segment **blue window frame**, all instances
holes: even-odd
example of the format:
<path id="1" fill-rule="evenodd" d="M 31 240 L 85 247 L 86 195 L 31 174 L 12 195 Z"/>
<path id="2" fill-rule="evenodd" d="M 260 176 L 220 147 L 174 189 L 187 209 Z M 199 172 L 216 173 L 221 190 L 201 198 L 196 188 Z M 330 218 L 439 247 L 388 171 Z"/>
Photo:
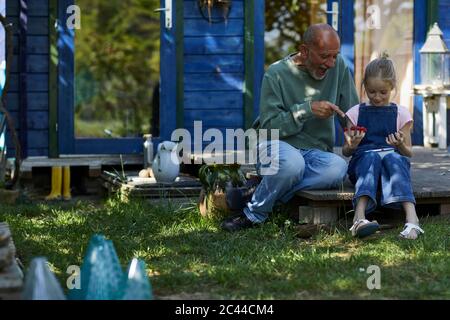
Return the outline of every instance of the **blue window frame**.
<path id="1" fill-rule="evenodd" d="M 142 138 L 116 138 L 112 139 L 76 138 L 74 131 L 74 61 L 74 53 L 76 49 L 74 42 L 74 30 L 69 29 L 65 23 L 70 14 L 66 12 L 68 7 L 74 4 L 75 0 L 58 0 L 58 55 L 59 59 L 58 68 L 58 146 L 59 154 L 133 154 L 142 152 Z M 171 29 L 165 28 L 164 11 L 161 16 L 160 50 L 161 54 L 160 61 L 160 137 L 153 139 L 156 146 L 160 141 L 169 139 L 172 132 L 176 127 L 176 82 L 177 70 L 175 41 L 176 19 L 172 19 L 173 24 Z M 161 8 L 166 1 L 161 0 Z M 177 0 L 173 0 L 175 9 L 175 4 Z"/>

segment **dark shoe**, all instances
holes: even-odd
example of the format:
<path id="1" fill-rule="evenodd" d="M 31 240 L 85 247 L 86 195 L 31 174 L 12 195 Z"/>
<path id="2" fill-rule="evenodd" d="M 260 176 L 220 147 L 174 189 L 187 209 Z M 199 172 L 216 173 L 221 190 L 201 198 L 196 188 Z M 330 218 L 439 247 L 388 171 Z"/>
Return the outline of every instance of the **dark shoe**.
<path id="1" fill-rule="evenodd" d="M 250 228 L 256 225 L 251 221 L 242 213 L 242 214 L 228 218 L 222 222 L 221 227 L 224 230 L 231 232 L 239 231 L 240 230 Z"/>

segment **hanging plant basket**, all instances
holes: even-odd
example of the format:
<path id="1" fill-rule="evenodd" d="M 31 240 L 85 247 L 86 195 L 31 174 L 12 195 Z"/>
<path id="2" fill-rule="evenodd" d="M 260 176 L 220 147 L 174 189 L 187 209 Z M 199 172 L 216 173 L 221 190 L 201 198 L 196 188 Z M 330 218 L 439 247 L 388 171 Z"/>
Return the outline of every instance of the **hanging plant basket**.
<path id="1" fill-rule="evenodd" d="M 198 0 L 199 10 L 203 18 L 209 21 L 209 23 L 218 23 L 223 22 L 227 23 L 231 8 L 232 0 Z"/>

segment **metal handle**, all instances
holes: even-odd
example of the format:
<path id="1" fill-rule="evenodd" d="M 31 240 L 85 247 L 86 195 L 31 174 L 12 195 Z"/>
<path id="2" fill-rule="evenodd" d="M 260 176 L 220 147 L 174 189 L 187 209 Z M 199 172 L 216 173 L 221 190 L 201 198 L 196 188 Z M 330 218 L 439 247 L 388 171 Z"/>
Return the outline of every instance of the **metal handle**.
<path id="1" fill-rule="evenodd" d="M 328 14 L 332 14 L 332 27 L 337 31 L 338 31 L 338 27 L 339 23 L 338 24 L 339 14 L 339 2 L 335 1 L 333 2 L 332 3 L 332 10 L 324 11 L 320 12 L 323 14 L 323 13 Z"/>
<path id="2" fill-rule="evenodd" d="M 171 29 L 172 27 L 172 0 L 165 0 L 165 7 L 163 8 L 158 8 L 153 11 L 156 12 L 165 12 L 165 26 L 167 29 Z"/>

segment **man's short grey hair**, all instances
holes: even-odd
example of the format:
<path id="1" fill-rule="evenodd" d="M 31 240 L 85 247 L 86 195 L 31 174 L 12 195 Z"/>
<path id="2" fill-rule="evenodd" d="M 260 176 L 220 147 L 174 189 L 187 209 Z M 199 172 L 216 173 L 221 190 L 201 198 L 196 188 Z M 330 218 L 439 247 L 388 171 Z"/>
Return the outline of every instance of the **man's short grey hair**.
<path id="1" fill-rule="evenodd" d="M 315 24 L 308 27 L 303 36 L 303 43 L 306 44 L 310 45 L 315 43 L 318 35 L 319 31 L 324 32 L 328 31 L 333 33 L 337 36 L 339 37 L 337 32 L 330 25 L 323 23 L 325 24 Z"/>

